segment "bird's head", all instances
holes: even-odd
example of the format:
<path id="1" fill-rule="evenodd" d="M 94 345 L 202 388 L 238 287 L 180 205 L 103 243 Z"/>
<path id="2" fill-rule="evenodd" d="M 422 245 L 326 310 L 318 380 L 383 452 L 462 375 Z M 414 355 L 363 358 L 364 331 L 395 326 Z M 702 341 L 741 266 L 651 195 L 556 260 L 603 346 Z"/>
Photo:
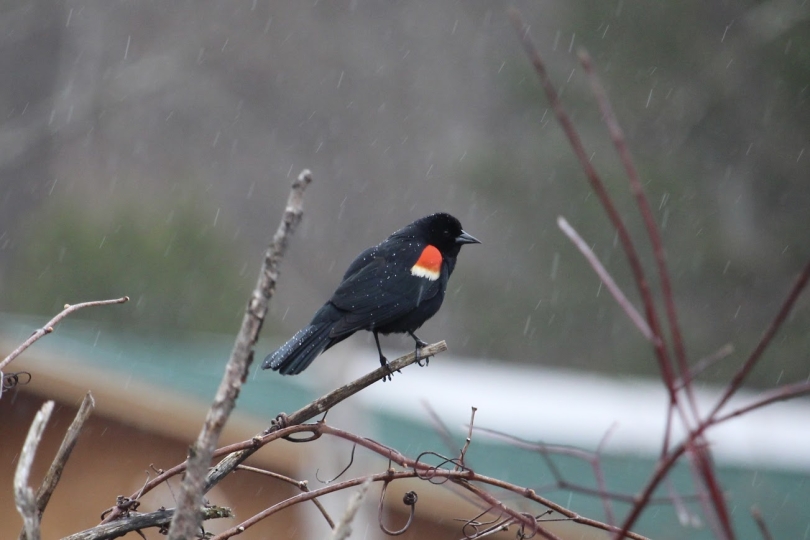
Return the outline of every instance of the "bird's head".
<path id="1" fill-rule="evenodd" d="M 436 213 L 417 220 L 411 225 L 418 236 L 429 244 L 434 246 L 446 257 L 453 257 L 457 256 L 462 245 L 481 243 L 477 239 L 463 230 L 460 221 L 448 213 Z"/>

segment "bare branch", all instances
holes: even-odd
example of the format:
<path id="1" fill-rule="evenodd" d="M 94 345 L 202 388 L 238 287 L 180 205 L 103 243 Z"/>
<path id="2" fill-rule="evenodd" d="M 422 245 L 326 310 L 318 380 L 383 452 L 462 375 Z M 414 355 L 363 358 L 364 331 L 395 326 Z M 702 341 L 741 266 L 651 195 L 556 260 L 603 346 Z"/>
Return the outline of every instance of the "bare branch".
<path id="1" fill-rule="evenodd" d="M 759 529 L 762 536 L 763 540 L 773 540 L 773 536 L 771 535 L 769 530 L 760 510 L 756 507 L 752 507 L 750 511 L 753 519 L 754 519 Z"/>
<path id="2" fill-rule="evenodd" d="M 591 187 L 605 210 L 611 223 L 615 228 L 629 264 L 644 305 L 647 322 L 655 339 L 652 341 L 662 378 L 669 393 L 671 407 L 676 407 L 685 419 L 675 389 L 675 373 L 667 350 L 664 344 L 663 337 L 649 284 L 645 275 L 640 258 L 627 228 L 624 223 L 603 182 L 590 160 L 579 135 L 563 106 L 558 93 L 546 71 L 545 65 L 531 37 L 519 11 L 511 7 L 508 12 L 513 25 L 518 33 L 521 43 L 535 70 L 554 114 L 567 137 L 574 153 L 583 169 Z"/>
<path id="3" fill-rule="evenodd" d="M 387 368 L 380 367 L 374 371 L 316 400 L 288 416 L 282 415 L 284 423 L 277 422 L 262 433 L 256 435 L 250 439 L 219 448 L 213 453 L 213 457 L 227 456 L 212 468 L 206 480 L 205 491 L 207 492 L 246 459 L 264 445 L 274 440 L 296 433 L 310 431 L 309 427 L 299 425 L 312 419 L 338 403 L 371 384 L 386 377 L 390 374 Z M 139 491 L 132 494 L 130 498 L 134 500 L 149 492 L 168 479 L 185 471 L 188 463 L 185 461 L 162 472 L 143 486 Z M 447 350 L 446 342 L 441 341 L 420 349 L 419 360 Z M 388 363 L 393 370 L 400 370 L 416 362 L 416 355 L 412 352 Z M 101 521 L 108 524 L 120 515 L 114 509 Z M 282 425 L 289 426 L 284 429 Z"/>
<path id="4" fill-rule="evenodd" d="M 406 457 L 399 452 L 369 439 L 362 438 L 324 423 L 317 424 L 319 432 L 343 438 L 366 448 L 402 466 L 413 470 L 417 477 L 424 479 L 443 477 L 453 480 L 459 485 L 475 493 L 479 498 L 492 507 L 496 507 L 530 527 L 535 524 L 534 519 L 513 510 L 479 488 L 470 489 L 470 482 L 476 481 L 506 490 L 542 505 L 572 521 L 607 531 L 618 531 L 619 528 L 580 515 L 538 494 L 533 490 L 498 479 L 479 474 L 469 469 L 456 470 L 438 468 Z M 376 481 L 385 481 L 388 475 L 399 475 L 390 470 L 386 473 L 371 476 Z M 630 532 L 625 532 L 627 537 L 642 540 L 646 537 Z"/>
<path id="5" fill-rule="evenodd" d="M 397 371 L 416 362 L 417 358 L 414 351 L 391 362 L 385 367 L 381 367 L 370 373 L 327 394 L 288 416 L 283 416 L 283 424 L 289 426 L 297 425 L 312 419 L 328 410 L 332 407 L 370 385 L 389 376 L 392 371 Z M 206 481 L 205 490 L 209 490 L 241 463 L 256 451 L 258 447 L 252 446 L 233 453 L 229 455 L 212 468 Z M 420 360 L 447 350 L 446 341 L 441 341 L 421 349 L 419 353 Z M 282 424 L 277 424 L 266 430 L 265 434 L 270 433 Z"/>
<path id="6" fill-rule="evenodd" d="M 36 499 L 37 512 L 40 519 L 60 479 L 65 466 L 70 456 L 85 422 L 89 417 L 95 406 L 95 402 L 89 391 L 85 396 L 75 417 L 68 429 L 50 467 L 37 492 Z M 24 529 L 20 535 L 20 540 L 26 540 L 27 536 Z"/>
<path id="7" fill-rule="evenodd" d="M 728 420 L 748 413 L 752 411 L 777 402 L 783 401 L 810 394 L 810 382 L 804 381 L 797 383 L 789 384 L 761 394 L 751 403 L 734 410 L 728 413 L 715 417 L 711 420 L 712 426 Z"/>
<path id="8" fill-rule="evenodd" d="M 351 524 L 365 497 L 371 481 L 367 480 L 360 485 L 360 489 L 352 495 L 346 510 L 337 526 L 334 530 L 332 537 L 333 540 L 346 540 L 352 533 Z"/>
<path id="9" fill-rule="evenodd" d="M 658 271 L 662 294 L 669 323 L 672 341 L 681 376 L 695 422 L 700 418 L 690 381 L 689 367 L 677 316 L 671 283 L 666 263 L 666 254 L 659 230 L 644 190 L 621 128 L 599 78 L 594 69 L 588 52 L 582 51 L 578 57 L 591 83 L 591 87 L 616 150 L 624 166 L 631 189 L 636 201 L 649 237 Z"/>
<path id="10" fill-rule="evenodd" d="M 649 326 L 641 315 L 627 298 L 604 267 L 585 241 L 581 238 L 577 232 L 567 221 L 564 217 L 560 216 L 557 220 L 558 226 L 579 250 L 590 264 L 608 290 L 630 319 L 648 341 L 655 343 L 655 338 Z"/>
<path id="11" fill-rule="evenodd" d="M 297 427 L 302 430 L 310 430 L 319 436 L 325 434 L 335 436 L 350 441 L 375 453 L 408 470 L 396 471 L 390 468 L 384 472 L 347 480 L 294 496 L 278 503 L 247 519 L 238 525 L 216 536 L 214 540 L 222 540 L 238 535 L 267 517 L 301 502 L 305 501 L 361 484 L 369 480 L 387 482 L 405 478 L 418 478 L 424 480 L 432 480 L 438 478 L 445 478 L 472 492 L 489 507 L 496 508 L 531 530 L 535 530 L 546 538 L 557 538 L 552 533 L 543 530 L 533 516 L 516 511 L 506 506 L 490 494 L 472 485 L 471 482 L 479 482 L 509 491 L 546 507 L 565 517 L 562 519 L 584 524 L 606 531 L 615 531 L 619 528 L 592 519 L 583 517 L 537 494 L 534 490 L 522 487 L 494 478 L 478 474 L 467 468 L 460 470 L 432 466 L 420 461 L 408 458 L 396 450 L 376 442 L 328 425 L 322 422 Z M 646 540 L 643 536 L 628 531 L 625 536 L 638 540 Z M 292 426 L 284 430 L 293 430 Z M 455 459 L 448 463 L 456 463 Z"/>
<path id="12" fill-rule="evenodd" d="M 129 301 L 129 297 L 126 296 L 116 299 L 86 302 L 72 305 L 65 305 L 64 309 L 41 328 L 37 330 L 26 340 L 0 362 L 0 371 L 4 368 L 12 361 L 39 339 L 48 334 L 53 332 L 55 325 L 71 313 L 87 307 L 99 306 L 124 303 Z"/>
<path id="13" fill-rule="evenodd" d="M 243 470 L 271 477 L 298 487 L 301 491 L 306 492 L 310 491 L 306 480 L 302 480 L 298 481 L 284 475 L 267 470 L 245 465 L 238 465 L 236 470 Z M 312 501 L 324 517 L 331 529 L 335 529 L 335 524 L 325 508 L 318 499 L 313 499 Z"/>
<path id="14" fill-rule="evenodd" d="M 54 401 L 46 401 L 37 413 L 31 425 L 20 455 L 14 478 L 14 492 L 16 507 L 23 519 L 25 534 L 29 540 L 40 540 L 40 515 L 38 511 L 36 498 L 28 482 L 33 462 L 46 425 L 53 410 Z"/>
<path id="15" fill-rule="evenodd" d="M 477 408 L 475 407 L 471 407 L 471 416 L 468 431 L 468 435 L 465 441 L 465 443 L 460 452 L 459 460 L 459 464 L 456 469 L 461 469 L 465 464 L 465 459 L 466 453 L 471 443 L 472 435 L 474 427 L 474 423 L 475 415 Z"/>
<path id="16" fill-rule="evenodd" d="M 728 343 L 719 349 L 707 356 L 699 360 L 691 367 L 689 379 L 694 381 L 694 379 L 716 363 L 730 356 L 735 351 L 734 346 L 730 343 Z M 676 387 L 679 389 L 684 386 L 684 379 L 682 378 L 677 381 Z"/>
<path id="17" fill-rule="evenodd" d="M 175 509 L 160 509 L 151 513 L 133 514 L 127 517 L 123 517 L 113 522 L 102 524 L 87 530 L 63 538 L 60 540 L 108 540 L 120 537 L 128 533 L 152 527 L 167 527 L 175 513 Z M 198 511 L 198 516 L 201 522 L 205 520 L 235 517 L 230 508 L 213 506 L 202 508 Z M 195 534 L 188 538 L 196 538 Z"/>
<path id="18" fill-rule="evenodd" d="M 258 279 L 245 313 L 240 331 L 237 337 L 221 383 L 197 440 L 189 450 L 188 466 L 178 497 L 177 512 L 172 520 L 168 540 L 184 540 L 193 536 L 201 524 L 198 509 L 202 502 L 206 473 L 220 434 L 230 415 L 253 358 L 254 350 L 268 307 L 269 301 L 274 293 L 280 265 L 289 237 L 301 220 L 304 191 L 313 178 L 308 170 L 303 170 L 293 184 L 281 222 L 265 255 Z"/>
<path id="19" fill-rule="evenodd" d="M 607 430 L 600 441 L 594 454 L 591 464 L 597 485 L 600 492 L 600 499 L 602 500 L 607 522 L 611 525 L 615 525 L 615 517 L 613 511 L 613 506 L 607 490 L 607 486 L 602 466 L 601 457 L 603 449 L 613 432 L 619 426 L 615 422 Z"/>
<path id="20" fill-rule="evenodd" d="M 721 398 L 709 416 L 714 418 L 719 411 L 740 387 L 788 316 L 793 306 L 810 279 L 810 260 L 805 266 L 795 282 L 779 311 L 767 329 L 759 342 L 747 360 L 734 375 Z"/>

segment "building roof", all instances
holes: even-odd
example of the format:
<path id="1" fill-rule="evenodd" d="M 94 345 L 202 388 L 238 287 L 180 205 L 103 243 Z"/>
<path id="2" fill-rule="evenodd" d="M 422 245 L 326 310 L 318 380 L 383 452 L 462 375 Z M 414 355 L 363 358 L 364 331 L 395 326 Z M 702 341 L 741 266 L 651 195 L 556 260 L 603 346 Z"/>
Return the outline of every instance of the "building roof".
<path id="1" fill-rule="evenodd" d="M 411 457 L 429 449 L 453 456 L 464 443 L 472 405 L 478 408 L 475 426 L 495 429 L 528 440 L 595 450 L 609 431 L 602 458 L 608 489 L 633 494 L 651 473 L 660 445 L 667 396 L 657 381 L 606 377 L 539 367 L 512 366 L 490 361 L 456 358 L 446 353 L 434 359 L 426 370 L 411 366 L 391 382 L 373 385 L 330 413 L 329 421 L 396 448 Z M 192 440 L 196 435 L 222 375 L 233 342 L 230 336 L 200 335 L 179 339 L 168 333 L 162 337 L 130 335 L 110 330 L 100 324 L 69 319 L 17 359 L 11 369 L 34 372 L 31 389 L 64 402 L 77 403 L 89 388 L 97 398 L 97 412 L 157 432 Z M 747 510 L 756 503 L 765 515 L 780 515 L 771 525 L 776 537 L 799 537 L 810 523 L 802 503 L 810 498 L 810 431 L 800 428 L 810 416 L 808 400 L 773 405 L 712 431 L 709 438 L 720 474 L 734 506 L 743 505 L 735 517 L 741 533 L 754 526 Z M 246 439 L 265 428 L 280 411 L 294 411 L 320 395 L 376 367 L 374 346 L 353 348 L 350 343 L 331 350 L 302 376 L 288 377 L 258 370 L 258 360 L 241 392 L 236 410 L 222 438 L 228 442 Z M 474 470 L 537 489 L 554 483 L 552 474 L 539 455 L 476 432 L 467 457 Z M 45 318 L 0 314 L 0 348 L 7 351 L 30 335 Z M 550 496 L 583 514 L 603 519 L 600 500 L 559 490 Z M 554 457 L 569 481 L 595 486 L 590 465 L 569 457 Z M 680 530 L 674 509 L 646 513 L 638 530 Z M 286 445 L 268 455 L 275 465 L 294 470 L 306 445 Z M 449 449 L 432 422 L 426 402 L 449 429 L 457 447 Z M 681 493 L 691 493 L 690 473 L 686 466 L 677 469 L 672 481 Z M 697 393 L 700 409 L 706 411 L 717 398 L 717 390 L 702 387 Z M 269 351 L 272 344 L 259 346 L 257 360 Z M 751 393 L 740 396 L 731 406 L 751 399 Z M 699 530 L 689 537 L 700 538 L 709 531 Z M 627 507 L 616 505 L 619 515 Z"/>

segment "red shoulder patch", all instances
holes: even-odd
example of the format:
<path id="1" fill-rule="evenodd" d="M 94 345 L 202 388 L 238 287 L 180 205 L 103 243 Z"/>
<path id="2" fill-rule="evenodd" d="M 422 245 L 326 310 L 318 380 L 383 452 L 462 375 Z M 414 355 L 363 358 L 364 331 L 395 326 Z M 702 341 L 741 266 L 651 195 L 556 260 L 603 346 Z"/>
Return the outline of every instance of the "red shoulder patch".
<path id="1" fill-rule="evenodd" d="M 427 245 L 423 250 L 414 266 L 411 269 L 411 273 L 416 276 L 425 278 L 432 281 L 438 279 L 441 272 L 442 256 L 439 250 L 434 245 Z"/>

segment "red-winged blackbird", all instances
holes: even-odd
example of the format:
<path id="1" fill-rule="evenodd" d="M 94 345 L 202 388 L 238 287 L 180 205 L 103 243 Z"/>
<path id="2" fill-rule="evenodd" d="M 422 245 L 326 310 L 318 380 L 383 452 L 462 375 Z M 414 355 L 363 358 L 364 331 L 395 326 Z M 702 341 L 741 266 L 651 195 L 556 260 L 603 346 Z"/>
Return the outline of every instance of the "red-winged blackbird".
<path id="1" fill-rule="evenodd" d="M 416 353 L 427 344 L 413 333 L 438 311 L 443 301 L 449 276 L 453 272 L 461 245 L 481 242 L 463 230 L 459 221 L 447 213 L 437 213 L 420 219 L 401 229 L 379 244 L 364 251 L 351 263 L 335 293 L 315 315 L 310 324 L 298 332 L 287 342 L 263 361 L 262 369 L 271 368 L 285 375 L 301 373 L 322 352 L 352 335 L 360 329 L 373 332 L 381 365 L 386 366 L 387 361 L 381 350 L 378 334 L 407 333 L 415 340 Z"/>

